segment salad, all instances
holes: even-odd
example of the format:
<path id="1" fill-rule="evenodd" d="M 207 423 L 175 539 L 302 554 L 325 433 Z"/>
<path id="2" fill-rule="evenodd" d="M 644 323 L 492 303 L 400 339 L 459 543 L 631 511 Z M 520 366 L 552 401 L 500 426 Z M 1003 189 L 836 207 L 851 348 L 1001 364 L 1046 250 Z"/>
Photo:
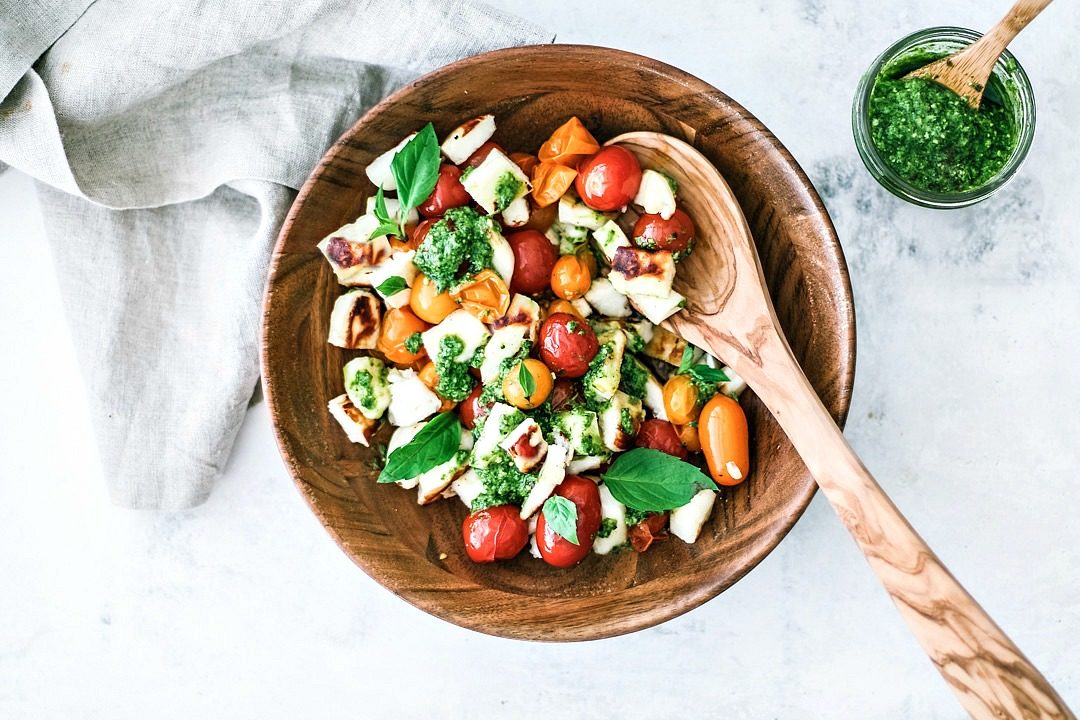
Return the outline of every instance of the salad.
<path id="1" fill-rule="evenodd" d="M 467 555 L 477 563 L 511 559 L 530 545 L 532 554 L 557 567 L 573 567 L 591 552 L 606 554 L 626 545 L 640 552 L 670 535 L 693 544 L 714 506 L 718 486 L 739 484 L 749 473 L 747 420 L 736 398 L 745 385 L 729 368 L 659 325 L 685 305 L 685 298 L 672 288 L 678 263 L 694 261 L 695 225 L 679 204 L 677 181 L 657 169 L 642 168 L 636 156 L 621 146 L 601 146 L 577 117 L 570 117 L 534 154 L 507 151 L 494 141 L 495 117 L 489 114 L 466 122 L 439 141 L 430 123 L 370 163 L 365 172 L 377 189 L 359 219 L 336 230 L 318 244 L 344 290 L 330 314 L 329 343 L 356 353 L 343 367 L 344 393 L 329 402 L 329 411 L 352 441 L 369 447 L 383 422 L 393 427 L 377 481 L 416 491 L 421 505 L 456 496 L 469 509 L 461 530 Z"/>

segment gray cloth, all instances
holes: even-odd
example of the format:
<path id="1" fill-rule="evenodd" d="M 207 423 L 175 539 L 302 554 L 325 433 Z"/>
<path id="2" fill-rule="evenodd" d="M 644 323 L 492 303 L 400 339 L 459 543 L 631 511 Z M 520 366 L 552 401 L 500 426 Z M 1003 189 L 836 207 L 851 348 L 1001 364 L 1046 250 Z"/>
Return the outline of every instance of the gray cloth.
<path id="1" fill-rule="evenodd" d="M 258 329 L 261 296 L 272 243 L 292 199 L 326 148 L 372 104 L 416 75 L 465 56 L 500 47 L 551 40 L 550 35 L 515 18 L 470 1 L 296 0 L 269 2 L 138 0 L 0 0 L 0 162 L 37 177 L 47 233 L 87 392 L 105 476 L 114 502 L 125 507 L 175 509 L 202 503 L 223 468 L 258 377 Z"/>

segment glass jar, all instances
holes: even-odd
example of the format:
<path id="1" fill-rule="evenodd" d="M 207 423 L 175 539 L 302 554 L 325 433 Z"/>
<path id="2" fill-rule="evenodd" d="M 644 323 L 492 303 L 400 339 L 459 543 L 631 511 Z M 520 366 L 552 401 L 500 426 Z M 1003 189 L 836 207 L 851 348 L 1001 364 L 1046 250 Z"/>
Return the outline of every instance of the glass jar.
<path id="1" fill-rule="evenodd" d="M 916 32 L 899 40 L 881 54 L 862 77 L 855 95 L 852 112 L 854 138 L 859 153 L 866 167 L 880 184 L 894 194 L 912 203 L 931 208 L 957 208 L 972 205 L 990 196 L 1006 183 L 1021 165 L 1028 152 L 1033 138 L 1036 112 L 1034 96 L 1027 74 L 1008 50 L 1001 54 L 994 67 L 993 74 L 1006 90 L 1005 106 L 1012 111 L 1017 129 L 1017 143 L 1011 155 L 999 172 L 977 188 L 951 193 L 928 191 L 913 185 L 892 169 L 880 155 L 870 136 L 869 101 L 876 80 L 883 68 L 902 64 L 906 56 L 941 56 L 958 51 L 981 37 L 978 32 L 958 27 L 935 27 Z"/>

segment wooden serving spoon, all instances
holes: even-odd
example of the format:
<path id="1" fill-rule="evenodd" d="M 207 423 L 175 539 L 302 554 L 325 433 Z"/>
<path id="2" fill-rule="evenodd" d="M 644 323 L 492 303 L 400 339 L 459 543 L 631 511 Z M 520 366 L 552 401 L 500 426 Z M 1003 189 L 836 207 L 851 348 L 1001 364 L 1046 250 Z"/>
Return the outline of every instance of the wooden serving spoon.
<path id="1" fill-rule="evenodd" d="M 972 108 L 978 109 L 995 63 L 1012 39 L 1032 21 L 1053 0 L 1019 0 L 993 28 L 979 39 L 963 49 L 906 74 L 904 78 L 923 78 L 932 80 L 948 88 L 965 99 Z"/>
<path id="2" fill-rule="evenodd" d="M 973 718 L 1075 718 L 1049 683 L 955 579 L 898 510 L 853 451 L 803 373 L 779 326 L 748 225 L 730 188 L 708 159 L 684 141 L 655 132 L 630 132 L 608 141 L 632 151 L 645 167 L 662 169 L 677 180 L 681 203 L 695 220 L 699 235 L 691 261 L 680 264 L 675 288 L 688 298 L 688 307 L 665 322 L 669 329 L 722 359 L 748 383 L 783 428 L 824 494 L 855 539 L 912 631 Z"/>

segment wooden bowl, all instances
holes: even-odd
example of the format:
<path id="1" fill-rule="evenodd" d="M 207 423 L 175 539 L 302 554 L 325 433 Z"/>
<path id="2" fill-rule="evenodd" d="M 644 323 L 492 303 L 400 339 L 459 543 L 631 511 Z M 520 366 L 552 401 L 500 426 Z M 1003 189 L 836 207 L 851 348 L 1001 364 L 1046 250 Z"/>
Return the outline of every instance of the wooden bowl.
<path id="1" fill-rule="evenodd" d="M 398 91 L 370 111 L 331 148 L 302 189 L 284 225 L 273 256 L 264 305 L 262 360 L 263 383 L 282 455 L 306 500 L 337 543 L 371 577 L 419 608 L 461 626 L 498 636 L 549 641 L 585 640 L 618 635 L 658 624 L 702 604 L 735 583 L 777 545 L 806 507 L 817 486 L 770 415 L 753 396 L 744 398 L 752 434 L 752 475 L 741 486 L 721 491 L 713 517 L 694 546 L 671 538 L 640 555 L 630 551 L 589 557 L 576 569 L 556 570 L 524 553 L 513 562 L 474 565 L 463 552 L 461 526 L 467 510 L 456 498 L 420 508 L 414 492 L 375 483 L 372 451 L 349 442 L 326 410 L 327 401 L 342 392 L 342 365 L 354 354 L 326 344 L 329 312 L 341 289 L 315 245 L 323 236 L 362 214 L 365 198 L 375 190 L 362 171 L 371 160 L 430 119 L 441 137 L 464 119 L 493 112 L 499 125 L 495 139 L 508 149 L 533 151 L 568 116 L 578 115 L 600 141 L 630 130 L 656 130 L 687 139 L 714 162 L 734 190 L 753 232 L 780 321 L 811 382 L 839 423 L 845 418 L 853 382 L 855 339 L 852 297 L 844 260 L 833 226 L 808 179 L 779 141 L 745 109 L 705 82 L 662 63 L 633 54 L 597 47 L 546 45 L 495 51 L 447 66 Z"/>

